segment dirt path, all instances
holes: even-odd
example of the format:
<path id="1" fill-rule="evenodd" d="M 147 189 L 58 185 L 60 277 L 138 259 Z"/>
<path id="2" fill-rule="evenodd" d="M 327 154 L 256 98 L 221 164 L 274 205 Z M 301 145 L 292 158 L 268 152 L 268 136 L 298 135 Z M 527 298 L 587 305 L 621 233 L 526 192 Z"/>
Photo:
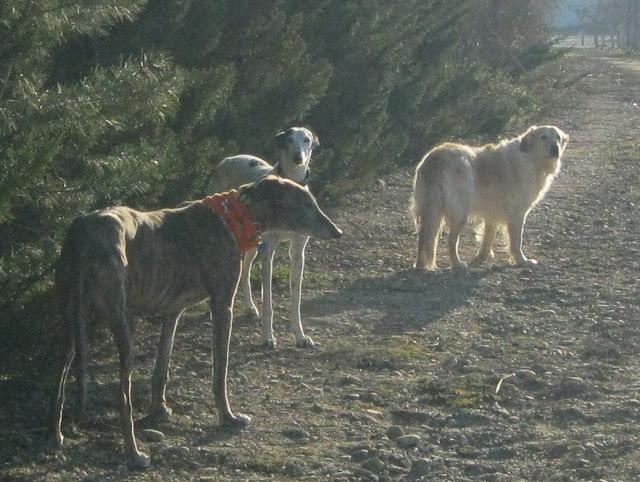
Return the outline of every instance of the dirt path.
<path id="1" fill-rule="evenodd" d="M 556 110 L 538 122 L 558 124 L 572 136 L 560 176 L 530 218 L 525 235 L 525 252 L 542 263 L 534 269 L 511 268 L 502 253 L 491 266 L 461 274 L 445 269 L 434 274 L 412 272 L 414 239 L 407 209 L 412 168 L 391 175 L 371 188 L 351 195 L 333 214 L 347 235 L 339 243 L 310 245 L 303 308 L 304 325 L 319 346 L 313 351 L 295 349 L 281 316 L 275 330 L 281 344 L 275 353 L 260 349 L 257 325 L 239 319 L 235 327 L 230 370 L 232 406 L 253 416 L 253 426 L 239 435 L 215 431 L 209 380 L 208 321 L 200 314 L 188 316 L 179 329 L 168 396 L 176 416 L 160 429 L 166 436 L 162 442 L 144 442 L 155 464 L 145 473 L 128 473 L 115 454 L 121 444 L 112 398 L 116 369 L 111 345 L 100 346 L 100 357 L 92 368 L 91 421 L 62 453 L 48 454 L 40 449 L 37 432 L 22 433 L 39 425 L 31 416 L 45 408 L 41 395 L 25 389 L 0 417 L 0 426 L 8 427 L 0 443 L 0 479 L 257 480 L 410 480 L 422 476 L 428 480 L 636 480 L 640 478 L 640 361 L 638 346 L 640 339 L 640 231 L 637 212 L 640 205 L 640 62 L 595 57 L 583 52 L 567 60 L 562 79 L 580 78 Z M 149 399 L 148 381 L 156 335 L 143 338 L 136 379 L 136 406 L 142 409 Z M 413 437 L 392 441 L 386 433 L 394 425 Z M 286 286 L 279 286 L 278 314 L 285 314 Z M 474 253 L 469 235 L 462 251 L 467 259 Z M 438 262 L 444 269 L 449 263 L 445 257 Z"/>

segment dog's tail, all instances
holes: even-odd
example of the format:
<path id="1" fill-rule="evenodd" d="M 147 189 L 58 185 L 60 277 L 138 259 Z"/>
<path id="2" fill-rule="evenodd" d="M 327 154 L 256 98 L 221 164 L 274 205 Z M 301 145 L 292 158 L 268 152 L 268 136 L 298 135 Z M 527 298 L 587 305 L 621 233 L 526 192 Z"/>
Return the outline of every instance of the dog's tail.
<path id="1" fill-rule="evenodd" d="M 56 277 L 56 281 L 59 291 L 63 321 L 65 328 L 65 336 L 69 337 L 70 345 L 75 352 L 77 370 L 78 398 L 78 405 L 77 410 L 80 419 L 84 413 L 87 396 L 87 366 L 88 338 L 87 333 L 88 315 L 86 284 L 86 273 L 88 266 L 88 247 L 81 217 L 72 223 L 68 235 L 62 248 Z"/>
<path id="2" fill-rule="evenodd" d="M 435 217 L 440 218 L 443 211 L 443 195 L 441 183 L 435 182 L 431 179 L 424 163 L 417 168 L 413 183 L 413 194 L 410 207 L 415 226 L 416 233 L 420 232 L 423 223 L 427 222 L 427 217 Z"/>

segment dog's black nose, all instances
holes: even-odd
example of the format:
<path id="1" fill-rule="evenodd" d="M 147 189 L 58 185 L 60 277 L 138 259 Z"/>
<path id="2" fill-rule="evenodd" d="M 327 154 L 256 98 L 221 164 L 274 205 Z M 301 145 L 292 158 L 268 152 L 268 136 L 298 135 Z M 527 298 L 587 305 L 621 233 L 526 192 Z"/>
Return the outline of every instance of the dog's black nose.
<path id="1" fill-rule="evenodd" d="M 559 155 L 559 148 L 557 144 L 554 144 L 551 148 L 551 156 L 554 157 L 558 157 Z"/>
<path id="2" fill-rule="evenodd" d="M 295 163 L 299 164 L 302 162 L 303 158 L 301 153 L 299 152 L 298 152 L 294 154 L 293 159 Z"/>

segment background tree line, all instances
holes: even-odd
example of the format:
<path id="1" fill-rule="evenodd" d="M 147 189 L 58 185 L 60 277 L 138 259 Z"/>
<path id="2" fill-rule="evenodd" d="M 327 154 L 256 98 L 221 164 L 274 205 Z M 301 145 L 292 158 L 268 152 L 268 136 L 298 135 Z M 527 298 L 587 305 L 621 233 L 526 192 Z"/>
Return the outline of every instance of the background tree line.
<path id="1" fill-rule="evenodd" d="M 11 356 L 7 351 L 30 354 L 51 325 L 55 303 L 50 290 L 52 269 L 66 225 L 78 214 L 119 202 L 138 208 L 166 207 L 202 194 L 212 165 L 228 155 L 246 151 L 269 158 L 272 139 L 279 130 L 296 123 L 310 126 L 318 133 L 323 147 L 314 157 L 312 188 L 317 192 L 336 195 L 392 166 L 417 159 L 427 147 L 446 137 L 498 134 L 512 118 L 535 107 L 536 101 L 523 81 L 523 75 L 551 56 L 547 13 L 552 0 L 312 0 L 6 0 L 0 3 L 0 298 L 3 361 Z"/>
<path id="2" fill-rule="evenodd" d="M 584 46 L 584 33 L 592 35 L 595 47 L 603 47 L 607 45 L 625 49 L 640 49 L 640 0 L 592 0 L 584 2 L 577 2 L 572 5 L 581 22 L 582 44 Z"/>

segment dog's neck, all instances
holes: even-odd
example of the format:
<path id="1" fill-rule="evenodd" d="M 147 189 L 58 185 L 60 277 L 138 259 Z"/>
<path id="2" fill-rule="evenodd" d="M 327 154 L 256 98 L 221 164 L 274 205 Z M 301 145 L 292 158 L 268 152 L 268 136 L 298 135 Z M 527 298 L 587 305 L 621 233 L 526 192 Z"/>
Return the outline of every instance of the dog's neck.
<path id="1" fill-rule="evenodd" d="M 241 252 L 246 252 L 258 246 L 260 234 L 260 224 L 256 221 L 256 217 L 250 207 L 251 203 L 236 190 L 230 191 L 206 197 L 200 201 L 218 214 L 222 219 L 225 226 L 231 233 L 235 239 Z"/>
<path id="2" fill-rule="evenodd" d="M 291 163 L 285 163 L 280 160 L 274 166 L 272 173 L 291 180 L 303 186 L 308 185 L 310 174 L 310 170 L 308 164 L 304 164 L 292 166 L 288 165 Z"/>

